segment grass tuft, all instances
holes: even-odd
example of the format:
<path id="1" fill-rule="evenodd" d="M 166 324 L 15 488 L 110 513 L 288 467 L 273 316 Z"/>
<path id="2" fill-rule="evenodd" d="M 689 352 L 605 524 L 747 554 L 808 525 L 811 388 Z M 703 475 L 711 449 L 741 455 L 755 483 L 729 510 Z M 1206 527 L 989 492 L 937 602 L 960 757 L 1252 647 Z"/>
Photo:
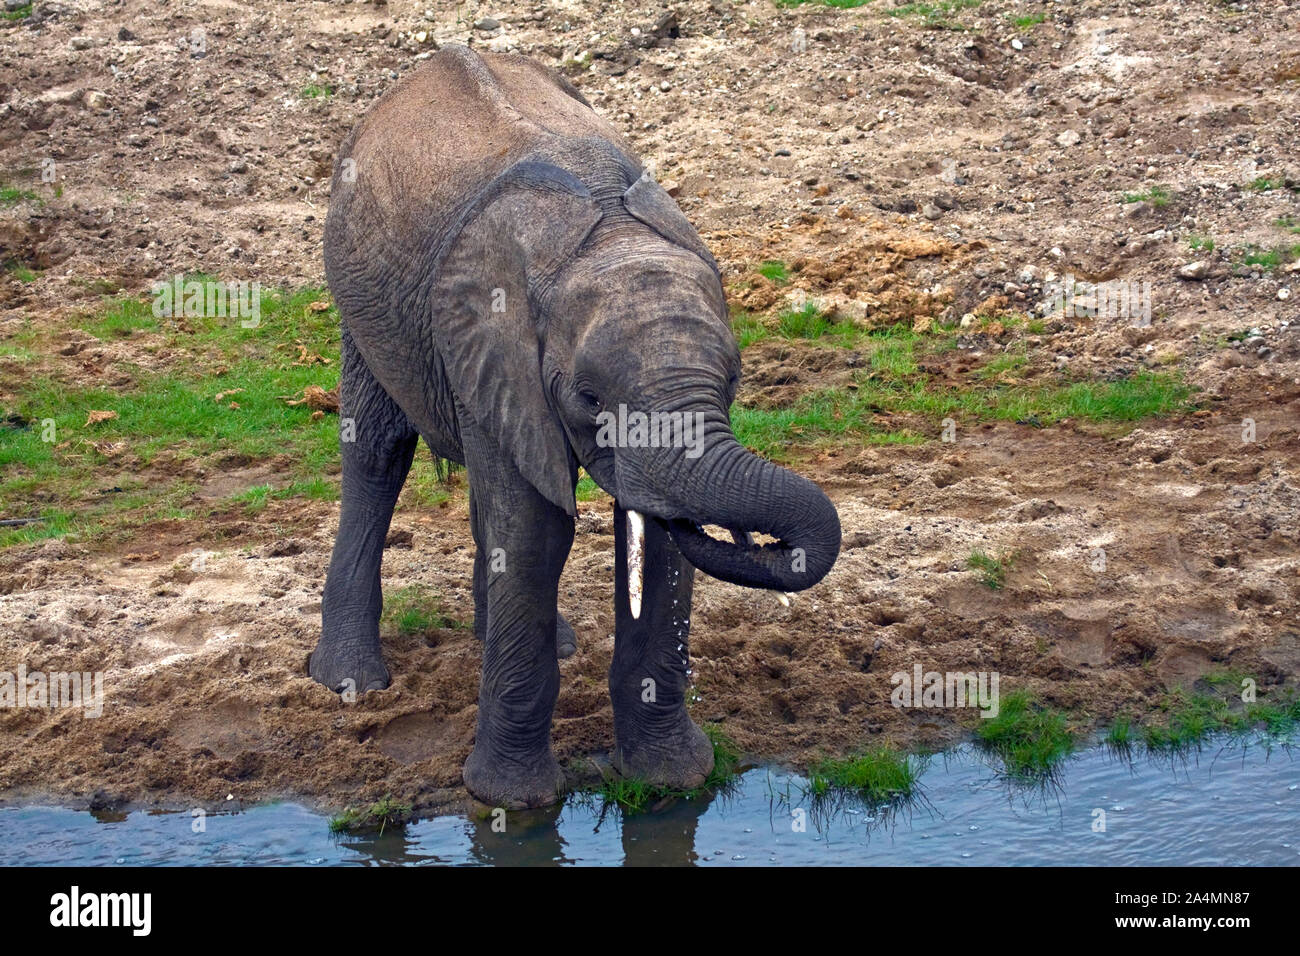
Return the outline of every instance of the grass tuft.
<path id="1" fill-rule="evenodd" d="M 779 260 L 770 260 L 762 262 L 757 270 L 760 275 L 772 282 L 782 285 L 788 283 L 790 278 L 788 268 L 784 262 Z"/>
<path id="2" fill-rule="evenodd" d="M 404 827 L 409 820 L 412 810 L 411 805 L 396 803 L 389 794 L 376 803 L 360 808 L 348 807 L 329 821 L 329 831 L 336 834 L 351 833 L 376 832 L 381 835 L 389 827 Z"/>
<path id="3" fill-rule="evenodd" d="M 808 771 L 809 791 L 814 798 L 823 798 L 834 793 L 854 796 L 869 804 L 876 805 L 907 799 L 915 794 L 923 767 L 921 760 L 886 747 L 880 747 L 862 754 L 850 757 L 825 759 L 811 766 Z"/>
<path id="4" fill-rule="evenodd" d="M 661 802 L 670 799 L 692 799 L 715 793 L 726 793 L 734 784 L 740 767 L 740 754 L 734 743 L 721 728 L 713 724 L 705 724 L 701 727 L 713 745 L 714 767 L 701 787 L 690 789 L 671 788 L 653 784 L 637 778 L 612 775 L 605 777 L 600 784 L 577 794 L 581 798 L 599 800 L 603 812 L 615 807 L 626 814 L 636 814 L 645 812 Z"/>
<path id="5" fill-rule="evenodd" d="M 1165 208 L 1170 202 L 1172 197 L 1167 186 L 1155 185 L 1144 191 L 1127 193 L 1122 195 L 1122 202 L 1127 204 L 1146 201 L 1156 208 Z"/>
<path id="6" fill-rule="evenodd" d="M 1012 563 L 1012 558 L 1009 554 L 997 558 L 981 550 L 974 550 L 967 559 L 967 566 L 980 573 L 982 583 L 993 590 L 999 590 L 1004 586 L 1006 575 Z"/>
<path id="7" fill-rule="evenodd" d="M 431 636 L 436 630 L 466 626 L 443 613 L 443 602 L 440 596 L 424 585 L 414 584 L 385 594 L 381 619 L 381 623 L 404 635 Z"/>
<path id="8" fill-rule="evenodd" d="M 1022 778 L 1042 777 L 1051 773 L 1075 748 L 1074 736 L 1068 727 L 1065 714 L 1040 704 L 1027 691 L 1017 691 L 1002 697 L 997 717 L 981 721 L 976 733 L 981 746 L 1001 759 L 1006 773 L 1011 777 Z"/>

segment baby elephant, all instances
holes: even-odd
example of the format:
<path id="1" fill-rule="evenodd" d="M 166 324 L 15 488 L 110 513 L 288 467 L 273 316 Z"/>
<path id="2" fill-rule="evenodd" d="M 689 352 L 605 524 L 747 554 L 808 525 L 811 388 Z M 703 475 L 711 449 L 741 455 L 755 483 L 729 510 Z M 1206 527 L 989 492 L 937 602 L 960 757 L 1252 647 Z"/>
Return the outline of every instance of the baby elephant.
<path id="1" fill-rule="evenodd" d="M 815 484 L 753 455 L 736 440 L 728 424 L 741 367 L 716 263 L 671 198 L 646 174 L 628 146 L 565 79 L 524 58 L 447 45 L 375 104 L 341 147 L 324 239 L 328 281 L 342 317 L 342 515 L 323 597 L 323 633 L 310 661 L 310 676 L 331 689 L 377 690 L 390 684 L 379 641 L 381 555 L 394 506 L 421 436 L 434 454 L 466 465 L 469 480 L 476 632 L 484 640 L 476 741 L 463 771 L 467 790 L 489 804 L 515 808 L 555 803 L 564 779 L 550 746 L 550 726 L 559 686 L 558 652 L 573 634 L 557 613 L 557 584 L 573 540 L 578 466 L 615 499 L 616 644 L 609 676 L 619 772 L 666 786 L 698 787 L 713 768 L 711 744 L 684 709 L 694 568 L 729 582 L 785 592 L 811 587 L 831 569 L 840 548 L 840 524 L 835 508 Z M 706 533 L 705 524 L 731 532 L 725 541 Z"/>

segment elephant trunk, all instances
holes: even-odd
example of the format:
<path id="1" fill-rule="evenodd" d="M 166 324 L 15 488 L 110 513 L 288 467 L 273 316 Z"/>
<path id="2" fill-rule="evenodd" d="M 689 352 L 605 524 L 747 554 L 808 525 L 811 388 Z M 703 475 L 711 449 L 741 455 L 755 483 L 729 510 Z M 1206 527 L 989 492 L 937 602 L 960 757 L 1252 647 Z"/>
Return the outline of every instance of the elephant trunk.
<path id="1" fill-rule="evenodd" d="M 743 586 L 788 591 L 804 590 L 819 582 L 834 564 L 841 544 L 841 528 L 836 508 L 816 484 L 752 453 L 737 441 L 729 427 L 715 420 L 715 427 L 702 455 L 695 457 L 658 455 L 639 476 L 655 492 L 654 497 L 671 501 L 670 508 L 660 511 L 680 552 L 691 564 L 713 577 Z M 719 525 L 732 533 L 734 541 L 721 541 L 704 532 L 703 525 Z M 751 533 L 766 534 L 776 539 L 775 543 L 754 544 Z"/>

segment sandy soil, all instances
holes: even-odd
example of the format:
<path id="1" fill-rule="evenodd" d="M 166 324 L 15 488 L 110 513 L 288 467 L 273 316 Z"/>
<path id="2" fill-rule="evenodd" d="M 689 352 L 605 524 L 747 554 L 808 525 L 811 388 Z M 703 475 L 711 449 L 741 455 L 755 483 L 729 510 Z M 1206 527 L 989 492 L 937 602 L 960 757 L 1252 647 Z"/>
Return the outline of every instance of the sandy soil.
<path id="1" fill-rule="evenodd" d="M 107 285 L 138 291 L 155 278 L 191 270 L 271 284 L 321 282 L 320 238 L 334 148 L 369 103 L 435 44 L 453 41 L 524 52 L 564 71 L 636 144 L 720 259 L 735 302 L 763 312 L 796 292 L 873 321 L 956 319 L 996 296 L 1032 311 L 1055 276 L 1151 281 L 1153 324 L 1073 317 L 1028 340 L 1036 366 L 1107 377 L 1145 367 L 1178 368 L 1199 388 L 1199 411 L 1126 430 L 1014 424 L 959 427 L 957 442 L 816 452 L 798 467 L 825 486 L 841 511 L 846 545 L 835 571 L 792 604 L 699 577 L 693 635 L 698 720 L 717 720 L 751 756 L 793 762 L 882 741 L 938 747 L 962 735 L 966 715 L 889 707 L 890 675 L 902 669 L 994 670 L 1091 726 L 1221 667 L 1255 674 L 1263 689 L 1295 683 L 1300 667 L 1300 340 L 1296 270 L 1243 267 L 1235 248 L 1280 242 L 1279 218 L 1298 217 L 1299 7 L 1283 3 L 987 3 L 956 15 L 967 31 L 937 29 L 874 5 L 851 11 L 718 0 L 675 4 L 675 25 L 658 5 L 505 2 L 491 7 L 422 3 L 38 2 L 34 20 L 0 23 L 0 171 L 14 183 L 52 157 L 63 195 L 0 210 L 0 258 L 44 271 L 35 283 L 0 277 L 0 336 L 86 305 Z M 459 769 L 473 742 L 479 648 L 468 630 L 385 639 L 393 686 L 349 706 L 305 676 L 338 506 L 288 499 L 251 521 L 237 509 L 202 525 L 158 522 L 125 548 L 54 541 L 0 551 L 0 668 L 106 671 L 105 715 L 29 709 L 0 711 L 0 792 L 5 800 L 205 805 L 289 795 L 330 806 L 389 794 L 424 808 L 464 799 Z M 608 505 L 585 505 L 560 604 L 579 634 L 580 653 L 564 663 L 553 738 L 561 761 L 602 754 L 613 744 L 605 677 L 612 651 L 613 539 Z M 388 587 L 422 583 L 445 595 L 451 616 L 469 620 L 472 553 L 463 494 L 441 509 L 400 508 L 384 568 Z M 855 357 L 805 344 L 766 342 L 747 351 L 743 400 L 761 405 L 851 378 Z M 127 339 L 33 362 L 111 386 L 130 379 L 118 363 L 144 361 Z M 1004 590 L 986 589 L 964 564 L 973 548 L 1017 554 Z M 212 498 L 278 479 L 275 462 L 215 470 Z M 948 359 L 954 377 L 1003 345 L 974 334 Z M 764 258 L 794 263 L 795 283 L 778 288 L 752 272 Z M 1167 204 L 1119 200 L 1162 184 Z M 1046 22 L 1017 29 L 1007 17 L 1039 12 Z M 1213 236 L 1213 252 L 1191 252 L 1189 235 Z M 334 96 L 303 99 L 307 84 L 333 86 Z M 1242 419 L 1256 421 L 1256 442 L 1242 442 Z M 1266 192 L 1245 187 L 1262 176 L 1279 184 Z M 1201 279 L 1177 273 L 1201 259 Z"/>

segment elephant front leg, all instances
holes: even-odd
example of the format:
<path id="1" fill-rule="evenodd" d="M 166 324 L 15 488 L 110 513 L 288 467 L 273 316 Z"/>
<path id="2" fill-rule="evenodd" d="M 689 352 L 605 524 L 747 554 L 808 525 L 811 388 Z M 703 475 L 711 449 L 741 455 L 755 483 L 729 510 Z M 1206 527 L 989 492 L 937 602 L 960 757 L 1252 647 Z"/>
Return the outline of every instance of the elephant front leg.
<path id="1" fill-rule="evenodd" d="M 477 548 L 473 569 L 472 587 L 475 606 L 474 631 L 477 638 L 481 641 L 486 639 L 488 613 L 487 584 L 492 571 L 489 565 L 488 553 L 481 548 Z M 557 613 L 557 658 L 564 659 L 573 656 L 577 649 L 577 640 L 575 631 L 563 615 Z M 476 541 L 480 538 L 475 504 L 471 496 L 469 507 L 471 525 Z"/>
<path id="2" fill-rule="evenodd" d="M 559 670 L 556 658 L 558 580 L 574 536 L 573 518 L 538 494 L 506 460 L 498 460 L 469 464 L 474 516 L 473 529 L 482 564 L 480 613 L 484 620 L 483 661 L 475 745 L 462 771 L 466 787 L 476 798 L 491 805 L 515 809 L 546 806 L 557 802 L 565 780 L 550 745 L 551 721 L 559 690 Z"/>
<path id="3" fill-rule="evenodd" d="M 616 739 L 613 764 L 620 773 L 659 785 L 689 789 L 702 785 L 714 767 L 710 739 L 690 720 L 685 707 L 689 660 L 689 632 L 694 569 L 681 555 L 664 525 L 656 519 L 637 515 L 629 526 L 629 513 L 615 505 L 616 585 L 616 643 L 609 675 Z"/>

